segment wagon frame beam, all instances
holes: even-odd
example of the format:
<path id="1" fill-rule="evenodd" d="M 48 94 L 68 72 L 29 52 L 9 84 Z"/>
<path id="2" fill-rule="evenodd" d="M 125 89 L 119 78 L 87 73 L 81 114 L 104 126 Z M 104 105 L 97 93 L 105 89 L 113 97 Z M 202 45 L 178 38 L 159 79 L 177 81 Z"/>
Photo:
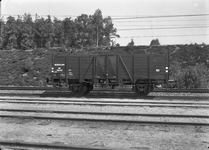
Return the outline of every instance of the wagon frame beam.
<path id="1" fill-rule="evenodd" d="M 131 80 L 132 84 L 134 82 L 133 79 L 130 74 L 126 66 L 121 57 L 120 55 L 119 57 L 120 62 L 121 60 L 122 65 L 124 68 L 126 72 Z"/>

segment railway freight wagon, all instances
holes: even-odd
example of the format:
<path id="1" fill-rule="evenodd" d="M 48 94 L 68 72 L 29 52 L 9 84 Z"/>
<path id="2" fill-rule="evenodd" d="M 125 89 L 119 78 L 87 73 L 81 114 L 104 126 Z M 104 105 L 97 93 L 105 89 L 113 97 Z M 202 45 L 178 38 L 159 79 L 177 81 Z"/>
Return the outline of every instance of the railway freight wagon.
<path id="1" fill-rule="evenodd" d="M 113 88 L 120 85 L 132 85 L 132 89 L 139 95 L 148 95 L 153 89 L 154 85 L 163 83 L 167 83 L 168 79 L 169 70 L 168 69 L 169 64 L 168 59 L 168 55 L 152 54 L 139 54 L 135 55 L 78 55 L 80 56 L 72 55 L 54 55 L 52 59 L 52 63 L 51 78 L 50 78 L 54 85 L 60 87 L 64 84 L 68 86 L 70 91 L 77 95 L 85 95 L 92 91 L 95 86 L 110 86 Z"/>

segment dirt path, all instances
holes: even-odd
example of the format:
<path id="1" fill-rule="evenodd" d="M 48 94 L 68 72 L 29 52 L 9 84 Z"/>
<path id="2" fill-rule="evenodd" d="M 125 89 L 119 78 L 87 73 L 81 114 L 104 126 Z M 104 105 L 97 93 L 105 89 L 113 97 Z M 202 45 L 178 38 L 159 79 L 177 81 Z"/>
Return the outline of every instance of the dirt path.
<path id="1" fill-rule="evenodd" d="M 200 127 L 188 126 L 184 127 L 180 126 L 146 126 L 134 124 L 125 124 L 103 123 L 81 122 L 61 121 L 39 120 L 17 119 L 7 118 L 2 119 L 1 117 L 0 122 L 0 140 L 15 140 L 31 142 L 60 143 L 77 145 L 90 146 L 112 147 L 123 148 L 139 149 L 143 147 L 146 149 L 159 150 L 206 150 L 209 145 L 209 127 Z"/>

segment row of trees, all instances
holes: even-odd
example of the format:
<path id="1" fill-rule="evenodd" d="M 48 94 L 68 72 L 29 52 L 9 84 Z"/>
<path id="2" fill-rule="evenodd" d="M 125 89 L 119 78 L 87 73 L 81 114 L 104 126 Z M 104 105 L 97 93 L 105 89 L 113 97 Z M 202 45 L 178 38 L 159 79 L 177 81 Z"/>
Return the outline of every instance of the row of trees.
<path id="1" fill-rule="evenodd" d="M 17 19 L 11 16 L 8 17 L 6 21 L 0 20 L 0 27 L 1 31 L 0 38 L 0 48 L 5 49 L 29 49 L 33 48 L 54 47 L 66 46 L 67 47 L 74 47 L 97 46 L 108 46 L 116 44 L 112 38 L 120 36 L 116 34 L 117 31 L 112 22 L 111 17 L 103 18 L 101 10 L 97 9 L 93 15 L 89 15 L 83 14 L 79 16 L 75 19 L 69 18 L 65 18 L 64 20 L 60 20 L 56 18 L 52 19 L 50 15 L 45 19 L 36 15 L 34 22 L 30 14 L 26 14 L 23 16 L 18 16 Z"/>
<path id="2" fill-rule="evenodd" d="M 150 46 L 160 46 L 160 43 L 158 39 L 153 39 L 150 44 Z M 126 45 L 130 47 L 134 46 L 134 41 L 135 40 L 131 39 L 131 42 L 130 42 Z"/>

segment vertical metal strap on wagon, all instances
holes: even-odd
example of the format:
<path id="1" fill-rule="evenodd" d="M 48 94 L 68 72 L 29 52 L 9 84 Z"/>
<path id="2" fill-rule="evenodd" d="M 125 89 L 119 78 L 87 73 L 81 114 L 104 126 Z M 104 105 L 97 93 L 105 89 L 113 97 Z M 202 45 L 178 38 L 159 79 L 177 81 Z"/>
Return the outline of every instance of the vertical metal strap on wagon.
<path id="1" fill-rule="evenodd" d="M 122 66 L 123 66 L 125 70 L 132 82 L 133 82 L 132 76 L 130 74 L 124 62 L 123 63 L 123 59 L 120 57 L 119 56 L 120 62 L 121 60 Z"/>
<path id="2" fill-rule="evenodd" d="M 92 80 L 93 84 L 95 84 L 96 80 L 96 58 L 97 57 L 93 56 L 93 82 Z"/>
<path id="3" fill-rule="evenodd" d="M 65 77 L 66 83 L 68 86 L 68 82 L 66 81 L 68 81 L 68 77 L 67 64 L 67 54 L 65 57 Z"/>
<path id="4" fill-rule="evenodd" d="M 88 71 L 94 60 L 93 57 L 88 67 L 83 76 L 81 81 L 83 81 Z"/>
<path id="5" fill-rule="evenodd" d="M 52 57 L 52 64 L 51 64 L 54 69 L 54 55 L 56 54 L 53 54 Z M 54 85 L 54 72 L 52 73 L 51 71 L 52 77 L 52 82 Z"/>
<path id="6" fill-rule="evenodd" d="M 167 65 L 168 69 L 167 78 L 167 83 L 169 79 L 170 67 L 170 60 L 169 62 L 170 58 L 169 60 L 170 54 L 170 52 L 168 52 L 167 55 Z"/>
<path id="7" fill-rule="evenodd" d="M 117 55 L 117 66 L 116 64 L 117 70 L 117 84 L 119 84 L 119 55 Z"/>
<path id="8" fill-rule="evenodd" d="M 61 87 L 61 73 L 58 73 L 59 77 L 59 91 Z"/>
<path id="9" fill-rule="evenodd" d="M 105 62 L 106 60 L 105 64 L 106 62 L 106 69 L 105 67 L 106 71 L 105 69 L 106 77 L 106 85 L 108 85 L 108 55 L 106 55 L 105 59 L 106 57 Z"/>
<path id="10" fill-rule="evenodd" d="M 135 81 L 135 55 L 132 55 L 132 66 L 133 72 L 132 70 L 133 75 L 133 79 L 132 83 L 136 82 Z"/>
<path id="11" fill-rule="evenodd" d="M 170 56 L 169 49 L 165 54 L 165 75 L 166 83 L 168 83 L 169 77 L 169 54 Z"/>
<path id="12" fill-rule="evenodd" d="M 151 77 L 150 72 L 151 74 L 150 67 L 150 54 L 148 54 L 147 57 L 147 63 L 148 61 L 147 65 L 148 69 L 147 68 L 148 73 L 147 71 L 148 75 L 147 73 L 149 82 L 148 84 L 152 83 L 151 82 Z"/>
<path id="13" fill-rule="evenodd" d="M 78 56 L 79 61 L 78 62 L 78 75 L 79 83 L 81 83 L 81 56 Z"/>

